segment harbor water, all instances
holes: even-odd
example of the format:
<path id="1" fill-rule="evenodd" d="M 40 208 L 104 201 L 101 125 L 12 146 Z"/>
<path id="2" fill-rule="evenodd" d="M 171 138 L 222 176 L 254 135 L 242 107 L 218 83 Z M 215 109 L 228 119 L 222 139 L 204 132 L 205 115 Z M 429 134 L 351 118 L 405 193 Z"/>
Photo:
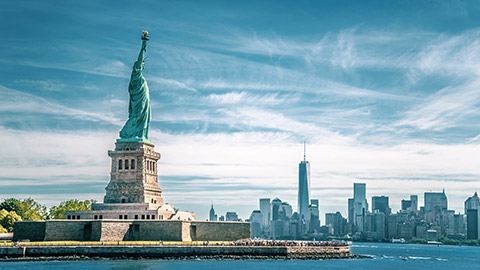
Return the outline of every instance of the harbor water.
<path id="1" fill-rule="evenodd" d="M 130 269 L 145 269 L 174 270 L 191 269 L 202 270 L 212 269 L 219 270 L 224 269 L 228 270 L 243 269 L 309 269 L 406 269 L 410 270 L 415 269 L 448 269 L 452 270 L 463 269 L 480 269 L 480 247 L 435 245 L 403 244 L 375 243 L 353 243 L 351 250 L 353 254 L 360 254 L 369 256 L 370 258 L 364 259 L 305 260 L 171 260 L 143 259 L 131 260 L 93 259 L 70 261 L 52 260 L 54 261 L 0 262 L 0 269 L 113 269 L 117 270 Z"/>

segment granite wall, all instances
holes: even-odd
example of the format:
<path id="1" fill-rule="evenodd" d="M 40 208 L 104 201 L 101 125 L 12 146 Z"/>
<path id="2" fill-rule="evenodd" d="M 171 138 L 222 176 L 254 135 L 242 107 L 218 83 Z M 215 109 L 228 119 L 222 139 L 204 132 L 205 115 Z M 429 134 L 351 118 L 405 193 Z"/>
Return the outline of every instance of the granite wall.
<path id="1" fill-rule="evenodd" d="M 45 236 L 44 241 L 82 241 L 97 240 L 92 238 L 93 230 L 92 222 L 96 222 L 89 220 L 53 220 L 49 220 L 45 222 Z M 14 235 L 17 233 L 14 229 Z"/>
<path id="2" fill-rule="evenodd" d="M 122 241 L 137 240 L 135 239 L 131 239 L 132 222 L 126 222 L 128 221 L 123 222 L 107 221 L 94 221 L 99 224 L 99 233 L 95 230 L 95 239 L 90 240 L 103 241 L 117 241 L 124 240 Z"/>
<path id="3" fill-rule="evenodd" d="M 126 240 L 134 241 L 138 240 L 139 241 L 189 241 L 189 239 L 185 237 L 190 235 L 186 234 L 183 230 L 184 225 L 182 221 L 176 221 L 166 220 L 164 221 L 136 221 L 132 222 L 131 230 L 129 236 Z"/>
<path id="4" fill-rule="evenodd" d="M 161 241 L 232 241 L 242 239 L 250 238 L 250 224 L 242 222 L 215 222 L 164 220 L 64 220 L 49 220 L 47 221 L 25 221 L 15 223 L 14 234 L 14 240 L 30 239 L 32 241 Z"/>
<path id="5" fill-rule="evenodd" d="M 195 241 L 233 241 L 243 239 L 250 239 L 250 223 L 242 222 L 220 222 L 198 221 L 192 221 L 190 231 L 191 239 Z"/>
<path id="6" fill-rule="evenodd" d="M 28 239 L 31 241 L 43 241 L 45 236 L 45 222 L 43 221 L 19 221 L 14 223 L 14 230 L 13 241 L 25 240 Z"/>

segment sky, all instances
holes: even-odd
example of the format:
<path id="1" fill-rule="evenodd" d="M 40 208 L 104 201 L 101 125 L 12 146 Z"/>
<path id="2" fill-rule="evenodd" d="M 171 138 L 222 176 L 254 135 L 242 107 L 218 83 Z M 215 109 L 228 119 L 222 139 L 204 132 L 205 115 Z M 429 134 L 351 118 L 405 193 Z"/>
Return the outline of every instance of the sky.
<path id="1" fill-rule="evenodd" d="M 258 198 L 279 198 L 297 208 L 298 164 L 303 158 L 303 141 L 307 144 L 307 159 L 311 165 L 311 196 L 320 200 L 320 218 L 324 223 L 324 213 L 340 211 L 345 217 L 348 198 L 353 197 L 353 182 L 366 183 L 368 201 L 372 196 L 389 195 L 392 211 L 400 210 L 400 201 L 419 194 L 419 204 L 423 206 L 423 192 L 446 192 L 450 209 L 463 213 L 463 201 L 480 188 L 480 3 L 476 1 L 199 1 L 0 1 L 0 199 L 30 197 L 50 207 L 68 199 L 94 199 L 102 201 L 109 178 L 110 162 L 107 151 L 112 149 L 128 114 L 128 85 L 131 68 L 140 50 L 142 29 L 150 32 L 144 75 L 149 85 L 152 111 L 149 137 L 162 157 L 158 165 L 159 181 L 165 201 L 183 210 L 194 211 L 199 219 L 206 219 L 212 201 L 219 216 L 234 210 L 245 220 L 258 206 Z"/>

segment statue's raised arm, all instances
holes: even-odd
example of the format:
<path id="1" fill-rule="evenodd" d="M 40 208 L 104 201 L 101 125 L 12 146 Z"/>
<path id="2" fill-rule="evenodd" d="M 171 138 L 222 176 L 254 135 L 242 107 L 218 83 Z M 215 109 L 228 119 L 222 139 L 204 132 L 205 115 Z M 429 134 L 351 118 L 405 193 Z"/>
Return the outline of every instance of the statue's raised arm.
<path id="1" fill-rule="evenodd" d="M 143 56 L 146 51 L 147 42 L 149 39 L 148 32 L 146 31 L 141 31 L 143 32 L 143 36 L 141 37 L 142 41 L 142 46 L 138 57 L 137 62 L 143 62 L 144 60 Z"/>
<path id="2" fill-rule="evenodd" d="M 148 131 L 151 118 L 149 91 L 147 83 L 142 73 L 144 68 L 144 54 L 146 51 L 147 41 L 149 40 L 148 33 L 149 32 L 143 31 L 142 44 L 137 60 L 133 66 L 128 90 L 130 95 L 129 104 L 129 118 L 120 132 L 120 141 L 130 142 L 137 141 L 149 142 L 148 139 Z"/>

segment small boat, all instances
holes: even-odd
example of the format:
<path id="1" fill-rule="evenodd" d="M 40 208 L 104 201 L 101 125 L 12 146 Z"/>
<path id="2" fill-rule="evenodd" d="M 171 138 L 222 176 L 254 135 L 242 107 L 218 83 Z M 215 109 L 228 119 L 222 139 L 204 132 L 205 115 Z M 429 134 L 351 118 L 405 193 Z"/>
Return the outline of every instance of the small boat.
<path id="1" fill-rule="evenodd" d="M 391 241 L 391 243 L 402 243 L 402 244 L 406 243 L 405 239 L 404 238 L 400 238 L 398 239 L 392 238 Z"/>

